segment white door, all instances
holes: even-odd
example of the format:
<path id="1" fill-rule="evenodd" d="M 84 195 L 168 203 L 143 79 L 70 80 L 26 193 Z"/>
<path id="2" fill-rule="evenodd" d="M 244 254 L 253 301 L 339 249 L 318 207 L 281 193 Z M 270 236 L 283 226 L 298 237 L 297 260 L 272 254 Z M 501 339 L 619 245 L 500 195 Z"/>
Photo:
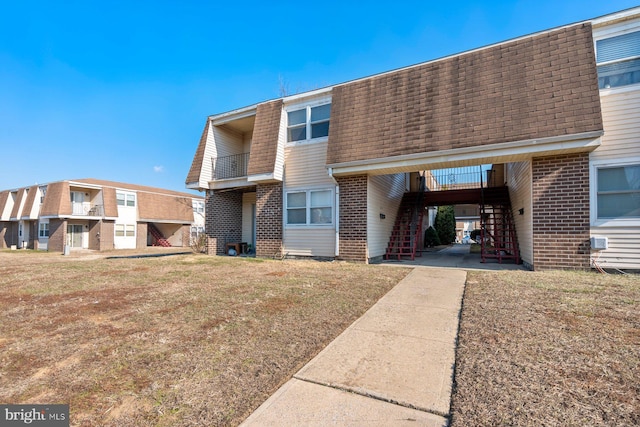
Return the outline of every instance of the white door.
<path id="1" fill-rule="evenodd" d="M 83 226 L 78 224 L 67 224 L 67 243 L 70 247 L 75 248 L 83 248 Z"/>
<path id="2" fill-rule="evenodd" d="M 84 208 L 84 192 L 77 192 L 73 191 L 69 193 L 71 197 L 72 211 L 73 215 L 85 215 Z"/>

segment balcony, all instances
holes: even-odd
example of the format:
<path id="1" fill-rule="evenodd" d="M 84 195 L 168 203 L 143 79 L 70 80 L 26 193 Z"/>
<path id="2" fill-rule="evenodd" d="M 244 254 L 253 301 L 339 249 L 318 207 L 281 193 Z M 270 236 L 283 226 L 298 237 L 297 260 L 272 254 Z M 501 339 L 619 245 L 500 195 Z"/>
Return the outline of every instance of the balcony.
<path id="1" fill-rule="evenodd" d="M 247 176 L 249 157 L 249 153 L 239 154 L 214 158 L 212 160 L 213 175 L 213 180 L 218 180 L 238 178 Z"/>
<path id="2" fill-rule="evenodd" d="M 492 182 L 496 180 L 496 176 L 495 171 L 491 169 L 491 165 L 476 166 L 451 168 L 427 171 L 425 176 L 426 180 L 426 186 L 429 191 L 461 190 L 466 189 L 477 189 L 484 187 L 493 186 Z"/>
<path id="3" fill-rule="evenodd" d="M 103 205 L 96 205 L 98 204 L 93 205 L 86 203 L 77 203 L 73 202 L 72 205 L 72 214 L 75 216 L 82 216 L 103 217 L 104 213 Z"/>

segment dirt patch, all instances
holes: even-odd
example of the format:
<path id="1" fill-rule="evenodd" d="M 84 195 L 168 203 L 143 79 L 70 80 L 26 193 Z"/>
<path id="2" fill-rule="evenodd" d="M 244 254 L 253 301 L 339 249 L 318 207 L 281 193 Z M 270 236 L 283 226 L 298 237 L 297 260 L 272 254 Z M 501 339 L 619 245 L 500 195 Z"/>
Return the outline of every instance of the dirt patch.
<path id="1" fill-rule="evenodd" d="M 0 254 L 0 367 L 0 401 L 11 403 L 70 403 L 71 425 L 156 426 L 237 425 L 301 367 L 407 274 L 408 270 L 333 262 L 281 261 L 188 255 L 154 258 L 76 260 L 68 257 L 14 252 Z"/>
<path id="2" fill-rule="evenodd" d="M 551 425 L 574 426 L 640 426 L 640 277 L 571 272 L 504 272 L 469 272 L 465 293 L 460 328 L 452 409 L 452 426 L 532 426 Z"/>

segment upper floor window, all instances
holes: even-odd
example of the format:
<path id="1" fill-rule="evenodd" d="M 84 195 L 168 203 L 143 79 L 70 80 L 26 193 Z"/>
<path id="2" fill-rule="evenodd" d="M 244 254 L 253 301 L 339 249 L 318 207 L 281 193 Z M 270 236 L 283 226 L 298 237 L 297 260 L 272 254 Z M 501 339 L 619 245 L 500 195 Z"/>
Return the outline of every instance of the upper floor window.
<path id="1" fill-rule="evenodd" d="M 609 167 L 597 167 L 597 219 L 640 218 L 640 164 L 632 164 L 623 166 Z"/>
<path id="2" fill-rule="evenodd" d="M 204 212 L 204 203 L 205 202 L 201 201 L 194 200 L 193 202 L 192 200 L 192 205 L 194 213 L 199 213 L 203 214 Z"/>
<path id="3" fill-rule="evenodd" d="M 288 121 L 287 132 L 287 142 L 303 141 L 318 138 L 327 137 L 329 132 L 329 125 L 331 104 L 324 104 L 317 106 L 309 106 L 296 110 L 288 111 L 287 116 Z"/>
<path id="4" fill-rule="evenodd" d="M 116 193 L 117 205 L 120 206 L 135 207 L 135 194 L 118 192 Z"/>
<path id="5" fill-rule="evenodd" d="M 608 38 L 602 39 L 596 41 L 596 59 L 598 67 L 598 78 L 599 88 L 610 88 L 640 83 L 640 31 L 636 31 Z"/>

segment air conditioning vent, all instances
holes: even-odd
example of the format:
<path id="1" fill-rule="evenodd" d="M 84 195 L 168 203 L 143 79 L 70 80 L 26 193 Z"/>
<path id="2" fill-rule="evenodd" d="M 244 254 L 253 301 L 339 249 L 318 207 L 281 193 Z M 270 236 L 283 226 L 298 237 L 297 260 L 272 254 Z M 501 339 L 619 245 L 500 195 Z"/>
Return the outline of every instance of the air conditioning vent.
<path id="1" fill-rule="evenodd" d="M 590 240 L 591 249 L 596 250 L 604 250 L 608 249 L 608 239 L 607 237 L 599 236 L 592 236 Z"/>

